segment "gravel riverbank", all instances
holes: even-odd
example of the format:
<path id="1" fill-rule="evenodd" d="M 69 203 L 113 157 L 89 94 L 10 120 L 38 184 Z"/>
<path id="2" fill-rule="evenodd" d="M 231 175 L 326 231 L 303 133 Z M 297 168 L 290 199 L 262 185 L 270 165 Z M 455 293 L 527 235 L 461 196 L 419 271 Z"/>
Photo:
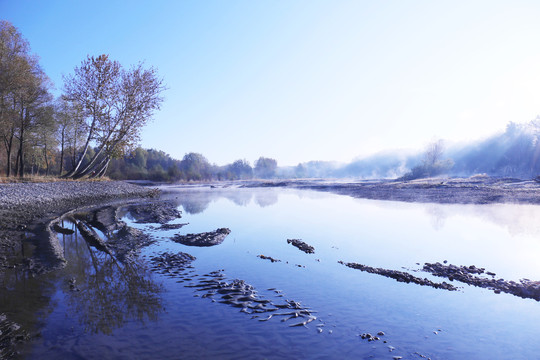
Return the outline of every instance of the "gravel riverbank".
<path id="1" fill-rule="evenodd" d="M 103 202 L 126 198 L 141 197 L 147 197 L 155 194 L 155 190 L 120 181 L 60 181 L 45 183 L 20 183 L 0 184 L 0 230 L 20 230 L 32 223 L 47 220 L 66 212 L 77 208 L 99 204 Z"/>
<path id="2" fill-rule="evenodd" d="M 54 268 L 55 264 L 47 260 L 58 257 L 56 253 L 60 251 L 56 242 L 50 240 L 47 230 L 48 223 L 53 219 L 70 211 L 81 208 L 102 205 L 113 202 L 131 199 L 150 197 L 157 195 L 157 190 L 119 181 L 60 181 L 45 183 L 20 183 L 0 184 L 0 286 L 4 269 L 27 265 L 28 259 L 19 259 L 25 242 L 30 242 L 37 246 L 37 252 L 31 262 L 45 259 L 45 267 Z"/>

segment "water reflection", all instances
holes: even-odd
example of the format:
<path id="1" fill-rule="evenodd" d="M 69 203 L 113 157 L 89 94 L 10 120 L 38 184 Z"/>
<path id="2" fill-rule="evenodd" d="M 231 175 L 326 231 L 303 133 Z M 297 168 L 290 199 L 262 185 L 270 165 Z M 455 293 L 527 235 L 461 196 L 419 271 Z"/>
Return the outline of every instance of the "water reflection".
<path id="1" fill-rule="evenodd" d="M 434 230 L 440 230 L 444 228 L 445 223 L 448 216 L 447 212 L 440 206 L 436 204 L 427 204 L 425 211 L 428 216 L 429 216 L 431 224 Z"/>
<path id="2" fill-rule="evenodd" d="M 421 208 L 430 220 L 431 226 L 434 230 L 443 230 L 449 218 L 460 216 L 477 218 L 507 229 L 511 235 L 523 234 L 536 236 L 540 236 L 540 222 L 535 221 L 540 217 L 540 206 L 518 204 L 462 205 L 458 204 L 454 205 L 430 203 L 403 203 L 392 201 L 387 201 L 360 199 L 353 199 L 357 202 L 366 202 L 383 209 L 396 209 L 408 207 Z M 253 203 L 262 208 L 276 205 L 281 195 L 294 193 L 298 198 L 318 199 L 337 196 L 326 192 L 301 191 L 290 189 L 268 188 L 261 189 L 245 188 L 218 188 L 204 187 L 196 188 L 174 187 L 164 187 L 163 189 L 170 192 L 164 197 L 171 199 L 177 206 L 181 206 L 187 214 L 193 215 L 203 213 L 212 203 L 222 199 L 231 200 L 234 204 L 244 207 Z"/>
<path id="3" fill-rule="evenodd" d="M 44 359 L 69 358 L 174 358 L 235 358 L 393 358 L 419 358 L 421 353 L 434 359 L 497 358 L 497 353 L 520 355 L 524 358 L 535 358 L 540 313 L 536 302 L 465 285 L 460 291 L 450 292 L 386 279 L 369 271 L 357 271 L 338 264 L 338 260 L 368 264 L 370 269 L 393 269 L 395 274 L 413 273 L 421 278 L 434 275 L 415 271 L 421 263 L 448 260 L 450 264 L 483 266 L 509 279 L 536 278 L 537 260 L 524 258 L 519 251 L 534 257 L 538 254 L 532 240 L 507 235 L 515 230 L 529 234 L 539 234 L 535 219 L 540 207 L 504 205 L 494 207 L 403 203 L 357 199 L 326 193 L 281 189 L 182 189 L 166 194 L 166 199 L 185 210 L 183 225 L 169 222 L 170 227 L 128 216 L 126 208 L 102 210 L 99 216 L 77 217 L 107 235 L 114 257 L 89 247 L 70 221 L 63 224 L 76 232 L 72 235 L 59 235 L 69 265 L 60 272 L 39 277 L 39 284 L 31 279 L 16 279 L 16 286 L 26 288 L 22 293 L 37 304 L 20 303 L 42 322 L 43 340 L 34 342 L 29 358 Z M 112 243 L 119 232 L 115 225 L 98 227 L 113 215 L 126 217 L 129 227 L 151 232 L 156 242 L 142 251 L 142 257 L 162 270 L 152 276 L 142 261 L 134 257 L 132 262 L 118 261 L 118 253 Z M 188 248 L 170 240 L 176 225 L 184 232 L 195 233 L 223 226 L 231 227 L 232 235 L 218 247 Z M 186 273 L 161 260 L 156 264 L 156 254 L 177 254 L 188 250 L 198 261 Z M 307 254 L 286 243 L 289 237 L 301 238 L 316 249 L 316 255 Z M 377 344 L 360 340 L 359 333 L 386 334 Z M 279 307 L 295 306 L 296 302 L 310 305 L 313 316 L 293 309 Z M 273 263 L 257 254 L 270 255 L 282 261 Z M 10 297 L 15 309 L 17 298 Z M 167 317 L 161 313 L 166 306 Z"/>
<path id="4" fill-rule="evenodd" d="M 35 256 L 36 244 L 40 243 L 40 234 L 36 235 L 29 232 L 23 234 L 6 232 L 4 234 L 11 237 L 12 243 L 7 243 L 10 247 L 9 251 L 5 253 L 8 261 L 7 268 L 0 272 L 0 359 L 11 358 L 17 352 L 16 345 L 38 335 L 40 323 L 35 314 L 47 314 L 51 312 L 54 305 L 50 300 L 54 291 L 54 282 L 47 276 L 36 276 L 45 270 L 39 258 Z"/>
<path id="5" fill-rule="evenodd" d="M 278 194 L 274 191 L 268 191 L 264 192 L 259 192 L 255 194 L 255 203 L 261 207 L 266 207 L 274 205 L 278 202 Z"/>
<path id="6" fill-rule="evenodd" d="M 67 226 L 76 232 L 72 235 L 60 235 L 67 263 L 66 272 L 70 278 L 65 280 L 62 289 L 66 295 L 69 314 L 78 318 L 85 331 L 96 333 L 111 334 L 114 329 L 123 326 L 128 320 L 136 320 L 142 322 L 146 320 L 156 320 L 163 308 L 160 294 L 163 290 L 162 286 L 154 282 L 149 271 L 143 264 L 138 262 L 120 263 L 113 256 L 90 247 L 82 237 L 74 224 L 65 222 Z"/>
<path id="7" fill-rule="evenodd" d="M 211 203 L 223 198 L 230 200 L 236 205 L 244 207 L 249 205 L 253 202 L 260 207 L 266 207 L 274 205 L 279 201 L 279 191 L 275 189 L 250 189 L 228 188 L 212 188 L 208 187 L 200 188 L 172 188 L 175 192 L 164 196 L 173 200 L 178 206 L 182 206 L 185 212 L 191 215 L 202 213 L 208 208 Z"/>

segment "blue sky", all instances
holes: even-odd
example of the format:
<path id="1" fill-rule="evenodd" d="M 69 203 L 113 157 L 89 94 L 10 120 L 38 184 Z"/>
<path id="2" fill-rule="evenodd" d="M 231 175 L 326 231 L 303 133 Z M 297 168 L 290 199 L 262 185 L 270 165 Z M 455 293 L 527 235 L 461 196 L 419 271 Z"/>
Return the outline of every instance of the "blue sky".
<path id="1" fill-rule="evenodd" d="M 30 43 L 33 52 L 40 56 L 43 68 L 53 81 L 58 95 L 62 88 L 62 74 L 69 74 L 88 55 L 108 54 L 126 66 L 142 61 L 158 69 L 168 88 L 162 109 L 142 132 L 142 146 L 160 149 L 179 159 L 187 152 L 199 152 L 219 165 L 245 158 L 252 163 L 260 156 L 275 157 L 280 165 L 291 165 L 310 160 L 329 160 L 346 161 L 389 149 L 420 149 L 434 139 L 443 138 L 450 142 L 475 140 L 503 130 L 508 122 L 527 122 L 540 113 L 540 1 L 311 1 L 279 0 L 269 1 L 101 1 L 48 1 L 0 0 L 0 18 L 11 21 Z"/>

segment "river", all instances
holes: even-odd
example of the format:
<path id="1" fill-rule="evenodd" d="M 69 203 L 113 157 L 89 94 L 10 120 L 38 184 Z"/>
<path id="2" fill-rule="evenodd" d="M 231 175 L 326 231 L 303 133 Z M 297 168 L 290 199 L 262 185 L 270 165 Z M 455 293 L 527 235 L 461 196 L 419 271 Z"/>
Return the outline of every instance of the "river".
<path id="1" fill-rule="evenodd" d="M 77 231 L 72 235 L 58 235 L 68 263 L 64 269 L 35 277 L 13 271 L 0 298 L 0 310 L 31 333 L 31 339 L 18 349 L 22 359 L 369 359 L 423 359 L 540 359 L 540 305 L 538 301 L 452 281 L 459 290 L 451 291 L 408 283 L 347 267 L 339 262 L 357 262 L 368 266 L 405 272 L 440 283 L 446 280 L 422 271 L 423 264 L 436 262 L 481 267 L 496 274 L 493 278 L 540 280 L 540 206 L 503 204 L 487 205 L 445 205 L 366 200 L 320 192 L 273 188 L 255 189 L 168 186 L 165 198 L 174 202 L 183 215 L 172 224 L 187 224 L 178 229 L 161 229 L 159 224 L 138 223 L 129 211 L 120 212 L 124 222 L 149 235 L 155 243 L 145 247 L 133 261 L 127 262 L 88 246 Z M 220 245 L 205 247 L 186 246 L 171 240 L 176 234 L 209 232 L 221 228 L 229 228 L 231 232 Z M 161 253 L 176 254 L 181 252 L 195 257 L 178 271 L 161 271 L 155 260 Z M 249 296 L 242 306 L 228 300 L 226 292 L 204 284 L 219 284 L 241 287 Z M 306 253 L 288 243 L 287 239 L 299 239 L 315 248 L 313 254 Z M 63 226 L 77 230 L 72 223 L 66 222 Z M 380 340 L 369 341 L 367 333 Z"/>

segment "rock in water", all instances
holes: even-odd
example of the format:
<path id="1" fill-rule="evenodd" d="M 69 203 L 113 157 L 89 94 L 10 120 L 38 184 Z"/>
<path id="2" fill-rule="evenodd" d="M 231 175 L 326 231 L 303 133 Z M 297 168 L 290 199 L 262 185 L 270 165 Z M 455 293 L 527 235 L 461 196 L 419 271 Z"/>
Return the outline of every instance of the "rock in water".
<path id="1" fill-rule="evenodd" d="M 315 253 L 314 247 L 307 244 L 299 239 L 287 239 L 287 243 L 291 244 L 296 247 L 302 251 L 306 253 L 311 254 Z"/>
<path id="2" fill-rule="evenodd" d="M 270 257 L 271 256 L 266 256 L 261 254 L 261 255 L 256 256 L 262 259 L 270 260 L 272 263 L 276 262 L 280 262 L 280 260 Z"/>
<path id="3" fill-rule="evenodd" d="M 192 246 L 205 247 L 218 245 L 222 243 L 227 235 L 230 234 L 231 230 L 227 228 L 220 228 L 214 231 L 195 234 L 180 235 L 176 235 L 171 239 L 174 241 L 185 245 Z"/>

